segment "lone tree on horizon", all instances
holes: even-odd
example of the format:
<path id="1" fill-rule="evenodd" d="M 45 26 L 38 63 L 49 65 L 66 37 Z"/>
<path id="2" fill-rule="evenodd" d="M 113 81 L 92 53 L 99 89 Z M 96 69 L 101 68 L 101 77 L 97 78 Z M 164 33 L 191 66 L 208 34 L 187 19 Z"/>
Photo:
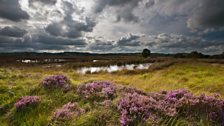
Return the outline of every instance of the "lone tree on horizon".
<path id="1" fill-rule="evenodd" d="M 151 55 L 151 51 L 148 49 L 144 49 L 142 53 L 142 56 L 145 58 L 149 57 Z"/>
<path id="2" fill-rule="evenodd" d="M 197 51 L 193 51 L 187 55 L 189 56 L 187 57 L 192 58 L 203 58 L 204 55 L 201 53 Z"/>

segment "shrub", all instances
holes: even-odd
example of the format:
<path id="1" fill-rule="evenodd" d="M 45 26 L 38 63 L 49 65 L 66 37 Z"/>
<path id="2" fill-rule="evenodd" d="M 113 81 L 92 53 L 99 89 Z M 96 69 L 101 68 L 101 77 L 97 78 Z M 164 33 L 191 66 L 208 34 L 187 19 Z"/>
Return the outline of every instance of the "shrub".
<path id="1" fill-rule="evenodd" d="M 119 103 L 118 108 L 118 109 L 121 113 L 121 121 L 120 119 L 121 124 L 125 126 L 128 125 L 137 120 L 146 120 L 150 117 L 151 113 L 150 109 L 154 107 L 156 107 L 155 104 L 156 103 L 154 99 L 152 99 L 149 97 L 136 93 L 132 94 L 129 93 L 124 96 Z"/>
<path id="2" fill-rule="evenodd" d="M 108 108 L 113 106 L 113 101 L 109 100 L 106 100 L 102 102 L 99 104 L 105 107 L 109 107 Z"/>
<path id="3" fill-rule="evenodd" d="M 208 117 L 212 122 L 219 123 L 224 126 L 224 101 L 219 99 L 219 95 L 211 96 L 207 96 L 203 94 L 200 96 L 196 96 L 186 90 L 173 90 L 173 91 L 166 92 L 168 91 L 162 91 L 159 93 L 144 94 L 140 92 L 130 93 L 125 94 L 121 99 L 118 105 L 118 111 L 120 112 L 121 116 L 121 121 L 120 119 L 121 124 L 125 126 L 130 125 L 135 125 L 136 122 L 144 122 L 150 118 L 152 119 L 156 119 L 155 116 L 160 117 L 170 117 L 179 116 L 193 118 L 198 118 L 198 116 L 204 115 L 208 115 Z M 152 120 L 156 122 L 158 120 Z"/>
<path id="4" fill-rule="evenodd" d="M 30 105 L 34 105 L 38 104 L 41 100 L 39 96 L 25 96 L 23 97 L 18 101 L 15 103 L 15 106 L 17 110 L 20 109 L 24 108 Z"/>
<path id="5" fill-rule="evenodd" d="M 131 87 L 123 86 L 121 89 L 122 92 L 128 93 L 132 94 L 135 93 L 143 95 L 147 95 L 147 93 L 141 90 Z"/>
<path id="6" fill-rule="evenodd" d="M 113 99 L 116 94 L 116 87 L 113 83 L 105 81 L 102 81 L 98 82 L 93 82 L 82 85 L 78 88 L 78 92 L 86 98 L 88 99 L 103 98 L 109 99 Z"/>
<path id="7" fill-rule="evenodd" d="M 68 120 L 72 118 L 74 116 L 79 116 L 85 112 L 85 110 L 80 108 L 77 103 L 72 103 L 70 102 L 66 104 L 61 108 L 56 110 L 53 115 L 53 119 L 62 120 Z"/>
<path id="8" fill-rule="evenodd" d="M 67 90 L 70 88 L 70 82 L 68 78 L 64 75 L 54 75 L 52 76 L 46 77 L 42 83 L 45 88 L 61 88 Z"/>

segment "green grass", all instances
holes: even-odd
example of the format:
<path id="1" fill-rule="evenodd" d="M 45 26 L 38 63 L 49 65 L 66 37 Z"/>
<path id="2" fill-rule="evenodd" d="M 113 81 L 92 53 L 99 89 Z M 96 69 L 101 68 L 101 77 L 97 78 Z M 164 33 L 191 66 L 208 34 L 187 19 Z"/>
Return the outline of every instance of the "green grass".
<path id="1" fill-rule="evenodd" d="M 75 77 L 78 77 L 71 75 L 74 80 L 78 83 L 80 82 L 82 83 L 86 81 L 97 80 L 110 80 L 120 84 L 133 86 L 134 87 L 139 88 L 146 91 L 151 91 L 170 90 L 184 88 L 188 89 L 194 92 L 195 93 L 219 93 L 223 95 L 224 95 L 224 69 L 223 65 L 216 65 L 200 63 L 176 63 L 176 64 L 162 69 L 136 74 L 128 74 L 129 71 L 111 74 L 105 73 L 90 75 L 78 76 L 79 77 L 77 79 Z"/>
<path id="2" fill-rule="evenodd" d="M 148 92 L 153 92 L 162 90 L 185 89 L 190 90 L 196 94 L 203 93 L 210 94 L 215 93 L 219 93 L 224 97 L 224 65 L 220 64 L 216 64 L 204 63 L 188 61 L 189 62 L 177 62 L 171 65 L 155 64 L 155 69 L 144 71 L 124 71 L 113 73 L 103 73 L 82 75 L 75 72 L 75 70 L 68 67 L 56 68 L 43 68 L 42 64 L 32 67 L 27 67 L 23 66 L 17 67 L 9 66 L 11 67 L 0 67 L 0 126 L 43 126 L 48 124 L 54 126 L 65 126 L 69 125 L 80 126 L 89 126 L 93 125 L 95 126 L 106 125 L 115 126 L 119 121 L 119 115 L 116 111 L 116 108 L 108 108 L 106 109 L 99 106 L 93 106 L 88 103 L 79 97 L 74 90 L 70 91 L 66 93 L 60 90 L 45 90 L 40 85 L 45 76 L 56 74 L 64 74 L 69 77 L 74 87 L 80 84 L 96 80 L 109 80 L 121 85 L 129 85 Z M 55 109 L 59 108 L 71 100 L 79 103 L 83 107 L 90 107 L 90 110 L 85 114 L 71 121 L 65 122 L 52 122 L 51 117 Z M 27 108 L 25 111 L 16 111 L 14 104 L 19 98 L 26 95 L 39 95 L 43 100 L 39 106 Z M 187 119 L 173 119 L 163 120 L 165 125 L 188 125 Z M 207 122 L 202 120 L 196 123 L 200 125 L 208 126 Z"/>

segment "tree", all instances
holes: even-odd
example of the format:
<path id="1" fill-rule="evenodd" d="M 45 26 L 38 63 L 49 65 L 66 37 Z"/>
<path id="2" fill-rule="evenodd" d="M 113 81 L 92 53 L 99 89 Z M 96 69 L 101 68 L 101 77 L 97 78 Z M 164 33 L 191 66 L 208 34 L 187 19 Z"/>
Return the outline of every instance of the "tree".
<path id="1" fill-rule="evenodd" d="M 205 56 L 203 54 L 196 51 L 191 51 L 193 52 L 189 53 L 188 57 L 191 58 L 203 58 Z"/>
<path id="2" fill-rule="evenodd" d="M 150 56 L 151 52 L 149 49 L 144 49 L 142 53 L 142 56 L 146 58 Z"/>

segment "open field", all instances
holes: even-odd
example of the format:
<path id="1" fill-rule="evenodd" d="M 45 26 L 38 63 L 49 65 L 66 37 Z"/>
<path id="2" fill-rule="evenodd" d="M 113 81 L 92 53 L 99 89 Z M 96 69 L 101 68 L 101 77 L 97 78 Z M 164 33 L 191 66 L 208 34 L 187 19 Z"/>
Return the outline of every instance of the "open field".
<path id="1" fill-rule="evenodd" d="M 124 60 L 113 59 L 108 62 L 102 61 L 95 63 L 86 61 L 82 62 L 77 62 L 57 63 L 49 64 L 45 63 L 41 64 L 17 64 L 9 63 L 11 64 L 2 63 L 0 69 L 0 120 L 1 126 L 7 125 L 18 126 L 28 126 L 32 125 L 36 126 L 49 125 L 69 125 L 80 126 L 103 125 L 114 126 L 119 124 L 120 116 L 116 106 L 108 107 L 101 106 L 91 100 L 89 101 L 79 95 L 76 90 L 81 84 L 94 81 L 111 81 L 120 87 L 125 86 L 132 87 L 145 92 L 158 92 L 162 90 L 171 91 L 169 90 L 186 89 L 192 92 L 197 96 L 203 93 L 207 95 L 212 95 L 215 93 L 219 93 L 223 99 L 224 95 L 224 67 L 223 60 L 195 59 L 184 59 L 162 58 L 147 59 L 133 58 L 128 58 Z M 103 66 L 113 64 L 138 63 L 143 63 L 148 62 L 153 63 L 148 70 L 138 70 L 130 71 L 126 70 L 110 73 L 103 72 L 92 74 L 81 74 L 77 73 L 76 68 L 83 66 Z M 71 120 L 61 121 L 52 121 L 52 115 L 56 109 L 71 101 L 76 102 L 87 112 L 79 117 L 75 117 Z M 42 87 L 42 81 L 48 76 L 53 75 L 57 75 L 59 74 L 66 75 L 69 79 L 72 86 L 71 90 L 65 92 L 59 89 L 51 90 L 47 90 Z M 206 115 L 202 115 L 201 118 L 191 120 L 177 117 L 167 118 L 160 118 L 164 121 L 160 121 L 157 125 L 206 125 L 220 125 L 215 122 L 213 123 L 208 121 Z M 41 96 L 41 103 L 37 107 L 33 107 L 20 111 L 17 110 L 14 105 L 22 96 L 26 96 L 29 95 L 36 95 Z M 116 105 L 120 98 L 122 93 L 118 93 L 116 98 L 111 101 Z M 144 125 L 138 122 L 136 125 Z M 95 58 L 90 58 L 91 62 Z M 143 124 L 147 126 L 152 124 Z M 59 63 L 61 66 L 56 67 Z M 107 60 L 112 58 L 106 58 Z"/>

